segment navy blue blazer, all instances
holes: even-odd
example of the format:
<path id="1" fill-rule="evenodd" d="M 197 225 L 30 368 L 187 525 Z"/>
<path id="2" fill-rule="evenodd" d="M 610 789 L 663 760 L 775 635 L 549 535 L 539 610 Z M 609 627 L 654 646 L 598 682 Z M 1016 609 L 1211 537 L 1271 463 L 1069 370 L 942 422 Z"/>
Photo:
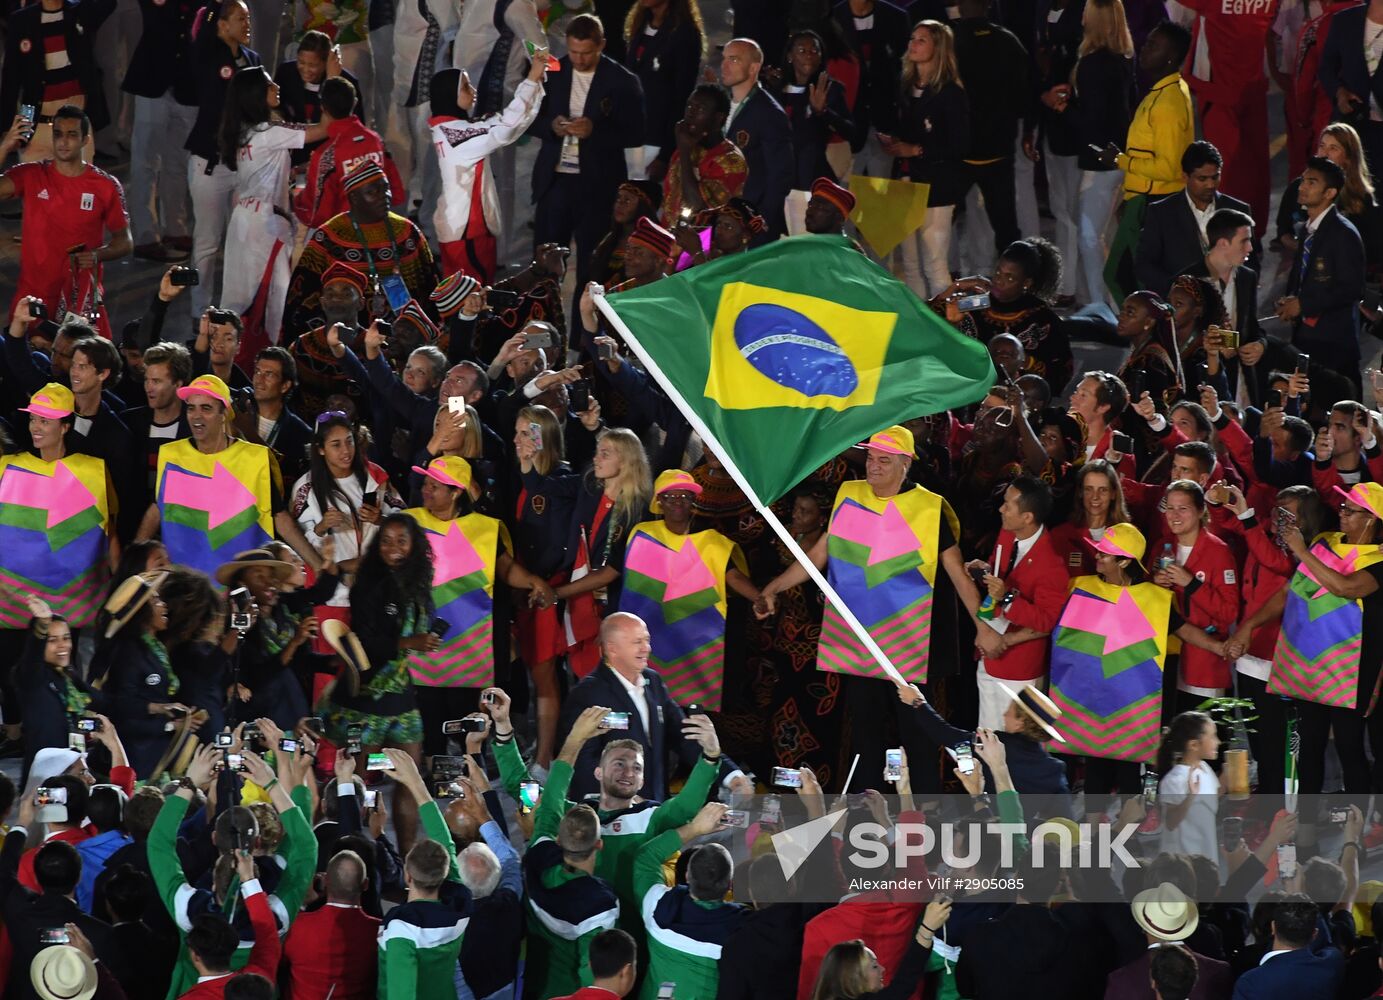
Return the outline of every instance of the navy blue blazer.
<path id="1" fill-rule="evenodd" d="M 1135 270 L 1140 288 L 1151 290 L 1166 298 L 1173 279 L 1203 261 L 1200 232 L 1185 192 L 1181 190 L 1157 199 L 1148 206 L 1134 255 Z M 1215 210 L 1235 209 L 1253 218 L 1248 204 L 1218 191 L 1215 198 Z M 1247 265 L 1257 272 L 1259 252 L 1258 231 L 1267 225 L 1266 220 L 1255 220 L 1254 251 Z"/>
<path id="2" fill-rule="evenodd" d="M 583 116 L 592 120 L 592 135 L 580 142 L 579 173 L 583 188 L 607 211 L 611 208 L 618 185 L 628 177 L 623 150 L 644 144 L 644 97 L 639 78 L 608 56 L 602 55 L 598 62 L 583 109 Z M 530 132 L 540 140 L 541 145 L 532 174 L 533 202 L 538 202 L 553 184 L 560 159 L 563 140 L 552 131 L 552 122 L 557 116 L 569 117 L 572 73 L 569 57 L 563 56 L 558 71 L 549 73 L 542 102 Z"/>
<path id="3" fill-rule="evenodd" d="M 1365 255 L 1362 240 L 1356 228 L 1333 205 L 1324 215 L 1315 233 L 1308 254 L 1304 226 L 1298 232 L 1298 247 L 1288 279 L 1287 293 L 1299 297 L 1303 319 L 1315 319 L 1314 326 L 1299 321 L 1292 342 L 1304 349 L 1339 351 L 1338 359 L 1359 359 L 1359 315 L 1357 306 L 1364 293 Z"/>
<path id="4" fill-rule="evenodd" d="M 1333 15 L 1316 74 L 1320 83 L 1335 110 L 1337 90 L 1343 87 L 1366 101 L 1370 93 L 1383 106 L 1383 73 L 1369 74 L 1364 55 L 1364 32 L 1367 3 L 1340 11 Z"/>
<path id="5" fill-rule="evenodd" d="M 1334 947 L 1326 947 L 1319 950 L 1301 948 L 1270 958 L 1263 964 L 1243 974 L 1237 981 L 1232 1000 L 1298 1000 L 1305 997 L 1335 997 L 1344 973 L 1344 959 L 1342 953 Z"/>
<path id="6" fill-rule="evenodd" d="M 572 689 L 562 707 L 557 734 L 558 747 L 564 742 L 575 721 L 587 708 L 599 705 L 631 715 L 629 730 L 608 731 L 588 741 L 578 756 L 568 796 L 579 802 L 585 795 L 600 792 L 594 773 L 606 742 L 626 738 L 635 740 L 645 746 L 643 798 L 660 801 L 666 799 L 668 778 L 666 763 L 670 754 L 676 754 L 684 773 L 689 773 L 701 756 L 701 746 L 682 735 L 683 711 L 672 698 L 659 674 L 648 667 L 643 672 L 649 715 L 649 732 L 645 729 L 632 699 L 611 667 L 603 663 Z M 720 764 L 720 781 L 739 768 L 729 758 L 722 756 Z"/>
<path id="7" fill-rule="evenodd" d="M 764 218 L 767 238 L 774 239 L 786 233 L 784 202 L 794 180 L 796 156 L 793 146 L 792 126 L 781 105 L 761 86 L 756 86 L 732 120 L 725 125 L 725 136 L 738 147 L 745 158 L 748 172 L 743 191 L 743 198 L 752 204 Z"/>

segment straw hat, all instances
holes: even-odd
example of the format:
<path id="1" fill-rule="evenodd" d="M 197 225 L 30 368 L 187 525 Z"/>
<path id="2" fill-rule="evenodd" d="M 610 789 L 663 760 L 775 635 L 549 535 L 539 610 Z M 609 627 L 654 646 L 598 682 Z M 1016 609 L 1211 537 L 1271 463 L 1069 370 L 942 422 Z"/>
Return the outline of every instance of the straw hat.
<path id="1" fill-rule="evenodd" d="M 277 558 L 268 550 L 261 547 L 237 553 L 233 560 L 218 567 L 215 574 L 217 582 L 223 586 L 229 586 L 236 574 L 245 569 L 256 567 L 266 567 L 274 570 L 278 582 L 284 581 L 292 575 L 294 567 L 288 563 Z"/>
<path id="2" fill-rule="evenodd" d="M 321 623 L 320 632 L 322 636 L 340 657 L 344 665 L 344 669 L 337 677 L 335 682 L 344 686 L 344 692 L 348 697 L 358 694 L 361 677 L 369 672 L 371 668 L 368 657 L 358 637 L 351 631 L 345 623 L 337 619 L 327 619 Z"/>
<path id="3" fill-rule="evenodd" d="M 1195 931 L 1198 924 L 1197 905 L 1174 884 L 1165 882 L 1155 888 L 1145 890 L 1136 895 L 1131 904 L 1132 913 L 1136 922 L 1145 932 L 1161 941 L 1168 942 L 1183 941 Z"/>
<path id="4" fill-rule="evenodd" d="M 90 1000 L 95 995 L 98 984 L 98 975 L 94 962 L 77 948 L 69 945 L 59 945 L 45 948 L 38 952 L 31 964 L 30 978 L 35 991 L 42 1000 Z"/>
<path id="5" fill-rule="evenodd" d="M 1025 687 L 1016 692 L 1011 688 L 1001 682 L 996 682 L 1001 689 L 1015 702 L 1016 706 L 1046 731 L 1052 738 L 1064 743 L 1066 739 L 1055 729 L 1054 724 L 1063 714 L 1059 707 L 1042 691 L 1034 687 Z"/>
<path id="6" fill-rule="evenodd" d="M 112 638 L 155 595 L 168 575 L 167 571 L 158 571 L 153 573 L 137 574 L 122 582 L 108 598 L 103 608 L 110 618 L 105 631 L 105 638 Z"/>

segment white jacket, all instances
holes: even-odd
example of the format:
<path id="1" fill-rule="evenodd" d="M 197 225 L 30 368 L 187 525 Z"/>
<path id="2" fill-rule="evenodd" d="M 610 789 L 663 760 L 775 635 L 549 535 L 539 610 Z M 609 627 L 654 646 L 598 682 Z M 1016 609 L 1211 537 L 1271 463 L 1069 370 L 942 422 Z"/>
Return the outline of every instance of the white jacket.
<path id="1" fill-rule="evenodd" d="M 488 231 L 496 235 L 503 232 L 497 194 L 484 169 L 478 169 L 492 152 L 510 144 L 522 136 L 537 116 L 544 94 L 541 83 L 525 79 L 519 84 L 513 99 L 501 114 L 476 121 L 457 119 L 434 119 L 431 128 L 433 144 L 438 156 L 442 183 L 441 192 L 433 219 L 439 242 L 455 242 L 463 239 L 469 221 L 474 188 L 478 178 L 481 185 L 481 202 Z"/>

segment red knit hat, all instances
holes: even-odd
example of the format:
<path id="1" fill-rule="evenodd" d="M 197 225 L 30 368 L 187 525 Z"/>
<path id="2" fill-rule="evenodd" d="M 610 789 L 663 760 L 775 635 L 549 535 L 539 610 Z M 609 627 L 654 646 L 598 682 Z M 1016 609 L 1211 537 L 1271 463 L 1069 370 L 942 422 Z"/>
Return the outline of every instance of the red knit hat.
<path id="1" fill-rule="evenodd" d="M 675 240 L 671 232 L 665 229 L 646 217 L 642 217 L 637 220 L 633 233 L 628 237 L 628 243 L 641 245 L 660 258 L 666 260 L 675 246 Z"/>
<path id="2" fill-rule="evenodd" d="M 321 275 L 321 287 L 325 288 L 330 283 L 336 281 L 344 281 L 356 287 L 363 300 L 367 292 L 368 283 L 365 275 L 351 266 L 335 260 Z"/>
<path id="3" fill-rule="evenodd" d="M 856 198 L 847 188 L 843 187 L 826 177 L 819 177 L 813 183 L 811 189 L 811 195 L 826 200 L 839 210 L 842 216 L 848 218 L 856 203 Z"/>

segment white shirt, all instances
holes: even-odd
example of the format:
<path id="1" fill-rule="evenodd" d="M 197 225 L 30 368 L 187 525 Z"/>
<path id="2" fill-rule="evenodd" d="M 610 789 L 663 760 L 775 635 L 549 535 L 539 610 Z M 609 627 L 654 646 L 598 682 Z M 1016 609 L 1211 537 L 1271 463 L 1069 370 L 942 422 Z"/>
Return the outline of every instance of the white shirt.
<path id="1" fill-rule="evenodd" d="M 640 675 L 637 684 L 629 682 L 622 673 L 612 667 L 612 671 L 633 702 L 637 710 L 646 735 L 650 734 L 649 712 L 646 691 L 645 679 Z"/>
<path id="2" fill-rule="evenodd" d="M 595 72 L 591 71 L 582 73 L 574 71 L 570 90 L 569 109 L 569 117 L 574 119 L 584 116 L 586 102 Z M 580 139 L 572 135 L 563 136 L 560 161 L 556 172 L 570 174 L 579 173 L 579 159 Z"/>
<path id="3" fill-rule="evenodd" d="M 1259 964 L 1261 966 L 1265 964 L 1270 960 L 1280 955 L 1288 954 L 1292 949 L 1284 949 L 1280 950 L 1273 950 L 1264 955 Z"/>
<path id="4" fill-rule="evenodd" d="M 1213 197 L 1208 208 L 1204 210 L 1199 209 L 1190 195 L 1186 192 L 1185 197 L 1199 229 L 1203 251 L 1208 248 L 1207 226 L 1210 219 L 1216 211 L 1216 205 Z"/>
<path id="5" fill-rule="evenodd" d="M 355 516 L 363 502 L 364 494 L 369 491 L 379 491 L 382 516 L 402 508 L 392 502 L 396 498 L 382 470 L 367 464 L 366 484 L 362 485 L 352 475 L 334 482 L 350 503 L 343 502 L 339 496 L 331 496 L 332 507 L 355 519 L 355 526 L 335 527 L 328 532 L 335 540 L 335 558 L 338 563 L 360 557 L 379 529 L 377 525 L 361 521 Z M 314 529 L 321 520 L 323 512 L 310 485 L 310 474 L 306 473 L 295 483 L 290 500 L 290 507 L 304 534 L 319 552 L 327 536 L 318 536 Z M 349 587 L 344 576 L 327 605 L 337 607 L 349 607 Z"/>
<path id="6" fill-rule="evenodd" d="M 303 149 L 306 139 L 306 131 L 302 127 L 283 123 L 268 123 L 251 130 L 247 142 L 238 149 L 236 176 L 236 194 L 241 203 L 255 198 L 269 206 L 287 207 L 287 184 L 291 166 L 291 151 Z"/>
<path id="7" fill-rule="evenodd" d="M 1218 858 L 1219 846 L 1217 827 L 1219 780 L 1207 764 L 1201 762 L 1196 766 L 1199 777 L 1199 789 L 1180 824 L 1173 830 L 1165 819 L 1167 809 L 1184 801 L 1190 793 L 1191 768 L 1184 764 L 1175 765 L 1161 780 L 1160 787 L 1164 818 L 1160 849 L 1165 852 L 1180 854 L 1196 854 L 1213 859 Z"/>

